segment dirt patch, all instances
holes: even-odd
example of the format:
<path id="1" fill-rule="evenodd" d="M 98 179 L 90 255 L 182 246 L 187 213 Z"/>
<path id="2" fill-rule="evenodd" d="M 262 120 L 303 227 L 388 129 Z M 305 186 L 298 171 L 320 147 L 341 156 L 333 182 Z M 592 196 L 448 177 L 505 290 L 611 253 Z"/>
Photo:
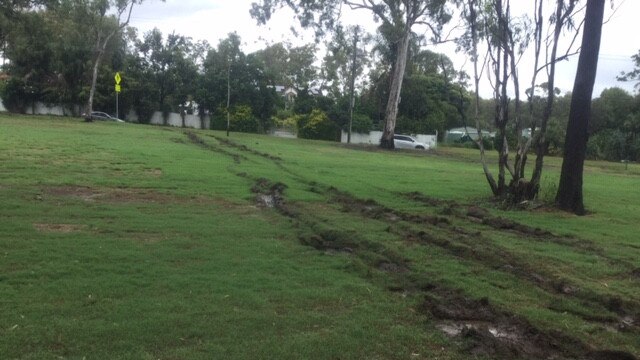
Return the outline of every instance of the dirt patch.
<path id="1" fill-rule="evenodd" d="M 55 196 L 60 197 L 67 197 L 78 198 L 90 202 L 103 195 L 103 192 L 97 189 L 88 187 L 78 186 L 55 186 L 45 188 L 41 191 L 43 195 Z"/>
<path id="2" fill-rule="evenodd" d="M 33 223 L 34 228 L 40 232 L 53 233 L 72 233 L 79 232 L 85 229 L 86 227 L 85 225 L 69 224 L 53 224 L 37 223 Z"/>
<path id="3" fill-rule="evenodd" d="M 96 188 L 77 186 L 44 187 L 41 192 L 44 197 L 50 196 L 57 197 L 67 197 L 79 199 L 88 202 L 113 203 L 147 203 L 170 204 L 218 204 L 225 201 L 219 199 L 202 196 L 180 196 L 172 194 L 158 192 L 150 189 L 130 188 Z"/>
<path id="4" fill-rule="evenodd" d="M 409 270 L 406 266 L 390 262 L 384 261 L 383 261 L 379 263 L 377 267 L 380 271 L 384 272 L 393 273 L 405 273 L 409 271 Z"/>
<path id="5" fill-rule="evenodd" d="M 158 168 L 153 168 L 155 169 L 145 169 L 144 173 L 149 176 L 152 177 L 158 178 L 162 176 L 163 174 L 163 173 L 162 169 Z"/>
<path id="6" fill-rule="evenodd" d="M 319 233 L 302 235 L 299 238 L 302 244 L 313 247 L 313 248 L 330 253 L 342 253 L 353 254 L 358 248 L 358 243 L 342 233 L 335 231 L 328 230 Z"/>
<path id="7" fill-rule="evenodd" d="M 604 350 L 602 351 L 594 351 L 588 354 L 586 358 L 589 360 L 636 360 L 637 358 L 633 355 L 627 352 L 622 351 L 610 350 Z"/>

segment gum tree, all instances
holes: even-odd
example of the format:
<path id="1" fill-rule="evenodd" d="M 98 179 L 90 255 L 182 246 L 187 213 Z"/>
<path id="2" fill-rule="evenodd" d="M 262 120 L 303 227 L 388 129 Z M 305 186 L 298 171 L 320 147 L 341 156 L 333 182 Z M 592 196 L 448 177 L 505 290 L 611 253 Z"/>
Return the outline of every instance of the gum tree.
<path id="1" fill-rule="evenodd" d="M 448 12 L 446 0 L 318 0 L 314 1 L 302 0 L 262 0 L 258 3 L 253 3 L 251 13 L 254 18 L 261 24 L 265 24 L 276 10 L 285 7 L 293 9 L 302 27 L 315 29 L 317 36 L 321 36 L 327 31 L 331 31 L 338 21 L 342 6 L 348 6 L 354 10 L 362 10 L 368 12 L 385 27 L 394 29 L 396 46 L 390 82 L 390 89 L 385 111 L 385 125 L 380 144 L 381 148 L 394 149 L 393 139 L 396 123 L 402 87 L 407 61 L 409 45 L 414 27 L 425 26 L 438 38 L 443 25 L 450 20 L 451 16 Z"/>
<path id="2" fill-rule="evenodd" d="M 605 0 L 587 0 L 584 30 L 582 41 L 582 45 L 575 78 L 568 125 L 566 135 L 564 156 L 560 181 L 556 198 L 556 202 L 559 208 L 581 215 L 585 214 L 582 191 L 584 162 L 588 137 L 588 128 L 591 115 L 591 99 L 596 76 L 605 4 Z"/>
<path id="3" fill-rule="evenodd" d="M 474 81 L 476 96 L 475 118 L 478 131 L 478 140 L 484 172 L 493 194 L 499 197 L 507 197 L 513 204 L 534 199 L 539 190 L 544 158 L 548 150 L 549 142 L 546 136 L 557 92 L 554 84 L 556 64 L 572 54 L 573 40 L 562 52 L 560 46 L 563 34 L 578 35 L 580 25 L 574 24 L 578 0 L 556 0 L 553 9 L 545 13 L 542 0 L 533 1 L 533 21 L 527 16 L 512 16 L 510 0 L 467 0 L 462 3 L 468 31 L 461 39 L 460 46 L 468 52 L 474 65 Z M 491 81 L 495 104 L 494 123 L 497 130 L 498 169 L 497 180 L 489 169 L 484 153 L 483 136 L 479 128 L 478 89 L 484 70 Z M 531 56 L 534 67 L 527 98 L 530 124 L 525 123 L 520 81 L 518 66 L 524 56 Z M 534 92 L 535 88 L 543 88 L 546 96 L 542 102 L 543 111 L 540 115 L 534 114 Z M 531 178 L 527 180 L 525 170 L 528 152 L 533 149 L 537 157 Z M 509 131 L 514 131 L 517 142 L 514 160 L 510 160 Z M 522 131 L 528 127 L 531 135 L 526 140 Z"/>
<path id="4" fill-rule="evenodd" d="M 99 68 L 105 54 L 108 45 L 112 38 L 128 26 L 134 5 L 139 4 L 144 0 L 82 0 L 75 3 L 79 10 L 85 12 L 87 20 L 91 29 L 94 43 L 94 48 L 93 67 L 89 95 L 86 106 L 85 115 L 85 121 L 92 121 L 91 114 L 93 110 L 93 105 Z M 115 12 L 110 16 L 109 11 Z"/>

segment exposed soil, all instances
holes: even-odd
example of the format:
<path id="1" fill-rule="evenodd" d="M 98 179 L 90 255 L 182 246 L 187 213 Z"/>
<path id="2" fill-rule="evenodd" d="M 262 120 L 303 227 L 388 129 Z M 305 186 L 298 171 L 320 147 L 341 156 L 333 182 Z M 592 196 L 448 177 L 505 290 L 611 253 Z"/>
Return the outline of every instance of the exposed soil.
<path id="1" fill-rule="evenodd" d="M 47 197 L 67 197 L 80 199 L 87 202 L 114 203 L 132 203 L 185 204 L 218 204 L 223 201 L 218 199 L 201 196 L 188 197 L 158 192 L 150 189 L 128 188 L 95 188 L 79 186 L 55 186 L 43 188 L 40 195 L 43 199 Z"/>
<path id="2" fill-rule="evenodd" d="M 83 225 L 71 224 L 54 224 L 34 223 L 33 225 L 35 229 L 41 232 L 54 233 L 70 233 L 79 232 L 85 229 L 87 227 Z"/>
<path id="3" fill-rule="evenodd" d="M 155 169 L 146 169 L 145 172 L 146 175 L 157 178 L 161 177 L 163 174 L 163 173 L 162 169 L 158 168 L 153 168 Z"/>

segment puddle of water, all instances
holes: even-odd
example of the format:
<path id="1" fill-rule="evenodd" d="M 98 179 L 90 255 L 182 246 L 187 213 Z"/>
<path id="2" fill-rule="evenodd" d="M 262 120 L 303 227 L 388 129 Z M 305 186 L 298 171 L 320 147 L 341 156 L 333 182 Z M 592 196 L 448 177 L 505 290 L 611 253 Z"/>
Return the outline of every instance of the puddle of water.
<path id="1" fill-rule="evenodd" d="M 274 208 L 275 206 L 275 197 L 272 195 L 264 195 L 264 194 L 258 196 L 258 202 L 264 206 L 270 208 Z"/>
<path id="2" fill-rule="evenodd" d="M 436 325 L 436 327 L 447 335 L 452 337 L 460 335 L 466 329 L 473 329 L 478 330 L 482 328 L 486 328 L 491 335 L 496 338 L 510 340 L 514 341 L 518 340 L 518 336 L 514 333 L 505 328 L 497 327 L 489 323 L 445 323 Z"/>
<path id="3" fill-rule="evenodd" d="M 457 336 L 461 334 L 462 332 L 466 327 L 465 325 L 461 324 L 438 324 L 440 325 L 435 326 L 446 334 L 446 335 L 451 336 Z"/>

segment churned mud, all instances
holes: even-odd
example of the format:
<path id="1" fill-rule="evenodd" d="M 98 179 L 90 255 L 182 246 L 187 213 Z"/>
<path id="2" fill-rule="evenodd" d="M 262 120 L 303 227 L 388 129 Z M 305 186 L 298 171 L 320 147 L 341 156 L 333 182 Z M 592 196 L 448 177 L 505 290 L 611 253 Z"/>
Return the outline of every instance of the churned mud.
<path id="1" fill-rule="evenodd" d="M 281 182 L 273 183 L 264 178 L 259 178 L 252 187 L 251 190 L 255 194 L 255 201 L 260 207 L 283 209 L 285 203 L 283 193 L 287 186 Z"/>

